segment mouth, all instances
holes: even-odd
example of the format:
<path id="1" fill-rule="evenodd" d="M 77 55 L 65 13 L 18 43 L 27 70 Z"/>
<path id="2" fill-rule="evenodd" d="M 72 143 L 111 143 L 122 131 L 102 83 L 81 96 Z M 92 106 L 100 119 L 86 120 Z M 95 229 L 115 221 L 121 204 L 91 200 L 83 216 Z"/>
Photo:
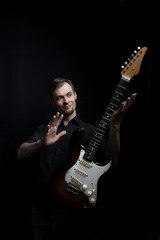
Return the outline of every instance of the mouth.
<path id="1" fill-rule="evenodd" d="M 70 105 L 66 105 L 65 107 L 64 105 L 64 110 L 67 110 L 72 108 L 72 106 Z"/>

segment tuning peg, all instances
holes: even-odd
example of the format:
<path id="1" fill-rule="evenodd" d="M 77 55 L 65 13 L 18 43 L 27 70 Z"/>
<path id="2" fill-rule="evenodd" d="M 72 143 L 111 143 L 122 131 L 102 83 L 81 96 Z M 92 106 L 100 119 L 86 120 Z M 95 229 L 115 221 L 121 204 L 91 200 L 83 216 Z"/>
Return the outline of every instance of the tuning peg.
<path id="1" fill-rule="evenodd" d="M 125 64 L 120 67 L 123 69 L 124 69 L 124 68 L 128 63 L 126 62 L 123 63 Z M 125 65 L 125 66 L 124 66 L 124 65 Z"/>
<path id="2" fill-rule="evenodd" d="M 128 62 L 125 62 L 124 61 L 124 65 L 121 66 L 121 69 L 124 69 L 125 67 L 125 65 L 126 67 L 129 61 L 130 63 L 131 59 L 133 59 L 136 53 L 137 55 L 138 51 L 137 50 L 140 50 L 142 48 L 138 46 L 137 48 L 138 49 L 133 51 L 135 52 L 132 54 L 131 55 L 129 59 L 128 57 Z"/>
<path id="3" fill-rule="evenodd" d="M 141 49 L 138 45 L 137 50 L 134 50 L 134 54 L 137 54 L 138 51 L 136 51 Z"/>

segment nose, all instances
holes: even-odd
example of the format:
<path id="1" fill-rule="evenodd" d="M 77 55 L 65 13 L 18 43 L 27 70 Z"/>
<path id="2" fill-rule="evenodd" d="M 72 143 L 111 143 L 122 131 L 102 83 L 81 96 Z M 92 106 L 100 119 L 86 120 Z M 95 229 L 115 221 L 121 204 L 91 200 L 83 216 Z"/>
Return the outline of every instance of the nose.
<path id="1" fill-rule="evenodd" d="M 66 97 L 64 97 L 64 102 L 66 105 L 69 101 L 70 100 Z"/>

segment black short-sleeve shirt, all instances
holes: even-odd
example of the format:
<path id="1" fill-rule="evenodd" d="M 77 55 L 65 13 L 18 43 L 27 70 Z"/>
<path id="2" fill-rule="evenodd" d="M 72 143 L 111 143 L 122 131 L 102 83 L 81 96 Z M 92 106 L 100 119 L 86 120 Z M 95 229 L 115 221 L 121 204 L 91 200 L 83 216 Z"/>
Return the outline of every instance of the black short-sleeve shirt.
<path id="1" fill-rule="evenodd" d="M 53 174 L 61 168 L 65 164 L 70 160 L 69 158 L 71 153 L 75 147 L 78 148 L 86 147 L 91 139 L 96 129 L 94 125 L 84 122 L 77 114 L 76 117 L 70 121 L 67 126 L 60 124 L 58 132 L 65 130 L 68 132 L 63 136 L 55 143 L 46 147 L 40 153 L 37 157 L 39 158 L 38 163 L 39 161 L 39 166 L 37 169 L 37 173 L 36 186 L 35 191 L 33 195 L 33 201 L 36 205 L 48 203 L 50 200 L 53 204 L 53 200 L 50 194 L 50 190 L 48 188 L 48 184 Z M 39 140 L 43 136 L 47 123 L 46 123 L 37 127 L 33 135 L 28 138 L 26 142 L 33 142 Z"/>

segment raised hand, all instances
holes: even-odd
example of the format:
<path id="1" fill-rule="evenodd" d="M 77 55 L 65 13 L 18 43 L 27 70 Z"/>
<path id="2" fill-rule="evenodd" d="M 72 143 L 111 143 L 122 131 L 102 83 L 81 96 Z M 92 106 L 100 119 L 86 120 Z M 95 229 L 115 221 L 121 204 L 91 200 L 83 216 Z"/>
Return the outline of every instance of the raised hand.
<path id="1" fill-rule="evenodd" d="M 45 146 L 48 145 L 50 145 L 54 143 L 64 135 L 66 134 L 66 131 L 61 131 L 58 135 L 57 132 L 58 127 L 63 119 L 64 116 L 58 112 L 57 111 L 56 115 L 53 116 L 49 123 L 47 127 L 44 135 L 42 140 L 41 140 Z"/>
<path id="2" fill-rule="evenodd" d="M 126 99 L 126 101 L 123 101 L 120 105 L 119 109 L 113 113 L 112 117 L 110 119 L 110 125 L 113 126 L 119 126 L 124 115 L 126 111 L 132 104 L 134 100 L 137 95 L 137 93 L 133 93 L 131 96 Z"/>

